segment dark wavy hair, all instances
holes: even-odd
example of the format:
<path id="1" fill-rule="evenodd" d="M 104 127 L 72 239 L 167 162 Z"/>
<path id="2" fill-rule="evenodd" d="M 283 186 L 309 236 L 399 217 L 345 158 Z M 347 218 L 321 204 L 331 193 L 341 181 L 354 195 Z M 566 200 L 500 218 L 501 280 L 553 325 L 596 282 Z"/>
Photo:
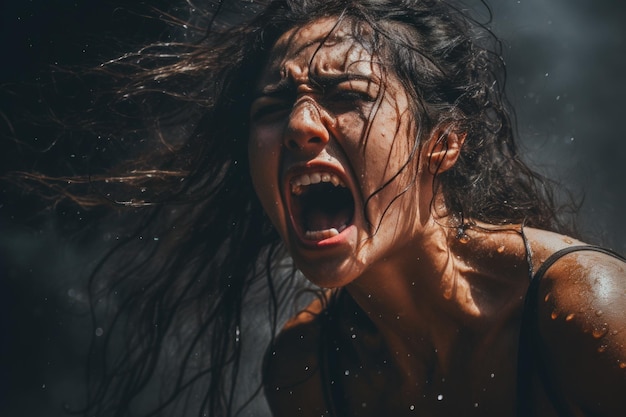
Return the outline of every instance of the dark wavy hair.
<path id="1" fill-rule="evenodd" d="M 110 148 L 117 139 L 137 141 L 140 156 L 84 177 L 72 176 L 58 179 L 28 173 L 30 179 L 54 185 L 53 189 L 84 205 L 95 205 L 104 200 L 141 209 L 130 218 L 139 219 L 120 244 L 100 262 L 92 278 L 94 326 L 106 329 L 105 337 L 94 338 L 90 359 L 93 388 L 84 414 L 99 416 L 125 416 L 140 412 L 150 415 L 182 414 L 195 407 L 198 416 L 232 416 L 243 403 L 234 390 L 240 382 L 240 365 L 247 346 L 258 346 L 256 327 L 271 328 L 263 343 L 270 344 L 288 301 L 303 284 L 254 193 L 248 171 L 247 146 L 249 109 L 259 74 L 275 41 L 288 30 L 327 16 L 349 21 L 355 31 L 367 27 L 370 34 L 366 40 L 410 95 L 421 140 L 436 126 L 448 125 L 467 135 L 459 159 L 452 169 L 438 175 L 435 183 L 444 197 L 447 212 L 458 219 L 460 228 L 473 219 L 496 225 L 520 223 L 552 230 L 563 230 L 548 182 L 521 162 L 514 138 L 514 124 L 504 91 L 505 71 L 498 40 L 485 25 L 455 2 L 438 0 L 278 0 L 270 2 L 209 3 L 204 11 L 189 1 L 190 17 L 161 14 L 161 18 L 184 30 L 176 35 L 178 40 L 157 42 L 106 63 L 81 78 L 111 86 L 110 93 L 94 99 L 89 110 L 76 123 L 77 130 L 105 138 Z M 157 380 L 165 380 L 158 406 L 147 400 Z M 245 314 L 267 308 L 267 320 Z M 86 184 L 96 193 L 85 194 L 72 188 Z M 100 297 L 112 299 L 107 308 L 99 307 Z M 140 238 L 156 236 L 148 242 L 137 243 Z M 259 390 L 252 387 L 246 392 L 251 396 Z"/>

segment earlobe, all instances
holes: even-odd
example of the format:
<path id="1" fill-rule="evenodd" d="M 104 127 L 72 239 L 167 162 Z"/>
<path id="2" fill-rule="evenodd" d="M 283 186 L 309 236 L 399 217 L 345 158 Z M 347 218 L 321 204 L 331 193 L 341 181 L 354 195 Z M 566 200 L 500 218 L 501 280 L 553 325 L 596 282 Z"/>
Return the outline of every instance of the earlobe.
<path id="1" fill-rule="evenodd" d="M 458 132 L 448 127 L 444 129 L 438 129 L 434 130 L 429 142 L 428 153 L 428 167 L 430 174 L 435 175 L 444 172 L 453 167 L 460 155 L 462 147 L 467 135 L 465 132 Z"/>

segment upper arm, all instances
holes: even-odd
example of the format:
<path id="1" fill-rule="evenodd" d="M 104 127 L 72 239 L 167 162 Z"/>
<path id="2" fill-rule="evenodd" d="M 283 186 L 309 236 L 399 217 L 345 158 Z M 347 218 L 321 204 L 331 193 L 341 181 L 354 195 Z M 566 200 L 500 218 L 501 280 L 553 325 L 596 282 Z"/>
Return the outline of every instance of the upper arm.
<path id="1" fill-rule="evenodd" d="M 619 260 L 597 252 L 579 252 L 563 258 L 550 268 L 541 283 L 539 306 L 539 329 L 545 350 L 546 367 L 551 377 L 551 382 L 555 383 L 565 399 L 586 414 L 609 416 L 626 416 L 626 265 Z"/>
<path id="2" fill-rule="evenodd" d="M 322 392 L 322 383 L 320 375 L 319 351 L 320 347 L 320 325 L 319 314 L 321 310 L 321 303 L 316 300 L 305 310 L 289 321 L 277 337 L 275 341 L 266 354 L 264 363 L 263 382 L 265 395 L 273 415 L 277 417 L 288 416 L 319 416 L 325 413 L 325 404 Z"/>

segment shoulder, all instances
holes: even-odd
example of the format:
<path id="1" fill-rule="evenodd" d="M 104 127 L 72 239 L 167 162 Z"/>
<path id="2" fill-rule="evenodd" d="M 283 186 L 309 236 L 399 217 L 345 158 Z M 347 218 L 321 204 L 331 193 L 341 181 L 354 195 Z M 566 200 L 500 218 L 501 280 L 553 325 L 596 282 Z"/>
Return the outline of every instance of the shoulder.
<path id="1" fill-rule="evenodd" d="M 560 388 L 562 395 L 574 406 L 591 414 L 597 413 L 608 416 L 626 416 L 626 399 L 622 396 L 626 389 L 626 265 L 620 259 L 605 253 L 589 250 L 580 250 L 563 255 L 547 269 L 539 285 L 538 300 L 539 331 L 543 345 L 546 368 L 552 379 Z M 544 262 L 548 255 L 548 249 L 544 248 L 544 254 L 539 256 Z"/>
<path id="2" fill-rule="evenodd" d="M 275 417 L 298 415 L 302 416 L 313 415 L 319 416 L 325 409 L 320 372 L 320 362 L 319 357 L 321 328 L 323 324 L 321 314 L 323 315 L 325 300 L 316 299 L 304 310 L 288 321 L 266 353 L 264 364 L 263 382 L 266 398 Z"/>

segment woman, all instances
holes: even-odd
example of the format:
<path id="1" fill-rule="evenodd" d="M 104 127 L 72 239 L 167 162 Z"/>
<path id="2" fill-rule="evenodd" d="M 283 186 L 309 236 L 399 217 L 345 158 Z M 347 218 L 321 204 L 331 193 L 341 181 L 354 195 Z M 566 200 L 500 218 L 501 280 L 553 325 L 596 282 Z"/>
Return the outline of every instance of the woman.
<path id="1" fill-rule="evenodd" d="M 251 178 L 263 206 L 298 267 L 309 280 L 322 288 L 342 288 L 329 294 L 327 306 L 317 300 L 287 324 L 267 358 L 265 391 L 275 415 L 488 415 L 622 415 L 626 410 L 626 400 L 613 396 L 610 386 L 626 387 L 626 362 L 624 311 L 626 284 L 622 260 L 570 238 L 523 224 L 549 227 L 528 201 L 508 205 L 509 200 L 533 193 L 525 172 L 506 173 L 515 162 L 507 118 L 476 78 L 487 64 L 463 35 L 467 30 L 436 3 L 420 2 L 416 9 L 401 13 L 385 3 L 385 11 L 364 3 L 310 19 L 287 30 L 276 40 L 256 87 L 257 96 L 251 105 L 249 147 Z M 492 181 L 505 183 L 510 189 L 486 191 Z M 538 280 L 536 289 L 528 290 L 531 277 Z M 481 159 L 484 165 L 477 168 L 472 159 Z M 515 360 L 522 354 L 533 363 Z M 489 153 L 490 162 L 477 155 Z"/>
<path id="2" fill-rule="evenodd" d="M 199 396 L 200 410 L 213 415 L 232 415 L 245 331 L 241 319 L 259 277 L 267 279 L 273 317 L 279 311 L 274 280 L 291 260 L 310 282 L 323 289 L 309 306 L 289 320 L 267 351 L 263 375 L 264 391 L 274 416 L 382 416 L 391 415 L 570 416 L 626 416 L 626 382 L 626 281 L 621 257 L 558 233 L 562 229 L 547 183 L 519 160 L 503 89 L 504 68 L 489 31 L 447 2 L 432 0 L 400 1 L 272 1 L 254 20 L 223 31 L 215 21 L 206 37 L 193 44 L 159 46 L 178 55 L 151 50 L 108 64 L 107 72 L 126 62 L 135 71 L 123 90 L 124 106 L 135 105 L 160 135 L 187 116 L 194 130 L 159 170 L 132 170 L 132 181 L 154 191 L 173 187 L 151 183 L 156 177 L 176 179 L 175 197 L 185 202 L 182 208 L 155 207 L 140 234 L 154 233 L 160 240 L 126 268 L 126 274 L 111 287 L 123 294 L 111 328 L 120 328 L 118 317 L 129 317 L 122 357 L 106 370 L 88 412 L 105 415 L 124 415 L 132 410 L 158 368 L 159 356 L 173 350 L 179 362 L 162 405 L 163 411 L 179 398 Z M 189 391 L 199 377 L 208 377 L 208 394 Z M 155 93 L 185 106 L 162 104 L 148 94 Z M 127 66 L 115 73 L 124 82 Z M 139 200 L 126 200 L 126 205 L 143 205 Z"/>

